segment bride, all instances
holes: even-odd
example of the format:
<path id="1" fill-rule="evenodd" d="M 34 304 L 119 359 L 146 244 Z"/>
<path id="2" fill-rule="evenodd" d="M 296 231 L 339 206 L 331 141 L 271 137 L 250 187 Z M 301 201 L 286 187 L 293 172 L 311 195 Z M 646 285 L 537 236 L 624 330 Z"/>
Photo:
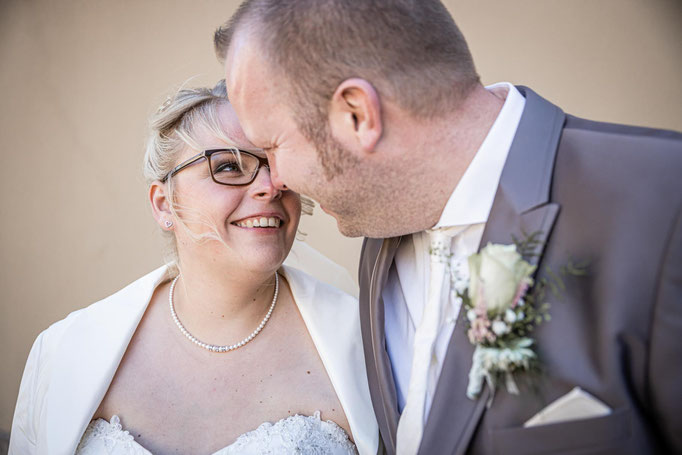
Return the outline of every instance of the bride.
<path id="1" fill-rule="evenodd" d="M 182 89 L 155 114 L 145 159 L 145 174 L 149 182 L 149 199 L 155 220 L 171 238 L 175 261 L 146 275 L 110 297 L 69 315 L 39 335 L 29 355 L 21 384 L 11 432 L 10 454 L 100 454 L 198 453 L 222 455 L 237 453 L 377 453 L 378 433 L 367 385 L 356 300 L 296 269 L 282 266 L 294 240 L 301 211 L 299 195 L 273 188 L 266 159 L 245 138 L 226 96 L 224 82 L 211 89 Z"/>

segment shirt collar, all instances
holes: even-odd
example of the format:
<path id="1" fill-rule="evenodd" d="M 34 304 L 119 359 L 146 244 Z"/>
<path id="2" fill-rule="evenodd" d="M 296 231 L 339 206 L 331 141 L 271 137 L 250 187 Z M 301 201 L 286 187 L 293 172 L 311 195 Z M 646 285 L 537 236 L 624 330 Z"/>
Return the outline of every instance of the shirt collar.
<path id="1" fill-rule="evenodd" d="M 451 195 L 444 209 L 438 222 L 434 227 L 457 226 L 485 223 L 489 215 L 508 153 L 522 115 L 525 104 L 525 99 L 512 83 L 502 82 L 485 87 L 490 91 L 503 96 L 506 91 L 506 98 L 503 106 L 482 144 Z"/>

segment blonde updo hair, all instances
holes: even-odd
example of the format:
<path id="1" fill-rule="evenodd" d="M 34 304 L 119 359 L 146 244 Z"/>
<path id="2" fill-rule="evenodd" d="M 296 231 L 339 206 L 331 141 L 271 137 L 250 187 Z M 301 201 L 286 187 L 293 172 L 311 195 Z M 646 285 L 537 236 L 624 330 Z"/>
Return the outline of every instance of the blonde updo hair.
<path id="1" fill-rule="evenodd" d="M 163 180 L 178 163 L 179 158 L 187 146 L 200 152 L 204 147 L 197 141 L 197 131 L 204 128 L 227 144 L 234 144 L 228 132 L 223 130 L 218 113 L 218 107 L 229 103 L 224 79 L 219 81 L 213 88 L 181 88 L 174 95 L 169 97 L 150 118 L 148 139 L 146 145 L 143 170 L 146 183 Z M 193 234 L 178 214 L 187 215 L 191 210 L 185 207 L 180 207 L 175 204 L 174 198 L 173 179 L 166 180 L 168 199 L 171 211 L 183 228 L 188 230 L 196 242 L 211 238 L 222 242 L 214 227 L 208 222 L 201 220 L 200 214 L 193 221 L 209 226 L 213 232 Z M 169 231 L 163 231 L 167 236 L 170 244 L 167 261 L 171 267 L 171 273 L 177 273 L 177 252 L 174 235 Z M 301 197 L 302 213 L 311 215 L 314 204 L 309 198 Z"/>
<path id="2" fill-rule="evenodd" d="M 186 88 L 178 90 L 174 96 L 169 96 L 165 102 L 150 119 L 150 133 L 147 141 L 144 162 L 144 175 L 148 185 L 154 181 L 163 179 L 177 164 L 178 158 L 187 146 L 199 150 L 203 148 L 197 143 L 196 136 L 197 126 L 202 126 L 209 129 L 212 133 L 229 143 L 232 142 L 221 128 L 217 111 L 218 106 L 228 103 L 225 81 L 221 80 L 212 88 Z"/>

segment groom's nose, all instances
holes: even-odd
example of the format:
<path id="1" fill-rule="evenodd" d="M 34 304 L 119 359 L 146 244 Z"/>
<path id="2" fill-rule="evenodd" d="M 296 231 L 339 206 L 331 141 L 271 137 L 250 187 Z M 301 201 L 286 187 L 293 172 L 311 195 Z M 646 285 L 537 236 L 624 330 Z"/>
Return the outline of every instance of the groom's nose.
<path id="1" fill-rule="evenodd" d="M 278 190 L 287 190 L 288 188 L 280 178 L 275 159 L 271 153 L 266 153 L 268 159 L 270 175 L 270 179 L 273 186 Z"/>
<path id="2" fill-rule="evenodd" d="M 279 199 L 283 192 L 273 184 L 270 174 L 268 166 L 262 166 L 259 170 L 254 180 L 249 187 L 249 191 L 252 196 L 257 199 L 272 200 Z"/>

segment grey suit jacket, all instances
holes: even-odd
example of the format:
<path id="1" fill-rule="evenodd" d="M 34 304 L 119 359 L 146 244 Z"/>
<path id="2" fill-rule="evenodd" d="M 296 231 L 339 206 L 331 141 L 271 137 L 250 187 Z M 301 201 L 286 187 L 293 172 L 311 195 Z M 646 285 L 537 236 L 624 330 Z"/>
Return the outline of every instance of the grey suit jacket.
<path id="1" fill-rule="evenodd" d="M 569 116 L 528 88 L 518 87 L 526 99 L 525 109 L 506 163 L 481 243 L 512 243 L 512 235 L 541 231 L 545 241 L 537 248 L 538 280 L 572 260 L 589 260 L 588 276 L 569 279 L 560 298 L 552 300 L 551 321 L 540 324 L 533 334 L 544 370 L 538 377 L 520 377 L 521 395 L 511 395 L 502 387 L 497 390 L 491 408 L 485 406 L 491 391 L 486 387 L 475 402 L 465 395 L 474 347 L 467 340 L 461 315 L 452 335 L 420 448 L 419 454 L 533 454 L 556 453 L 611 454 L 682 453 L 682 135 L 673 132 L 593 122 Z M 360 264 L 361 320 L 371 394 L 386 452 L 394 454 L 398 414 L 395 386 L 385 344 L 383 288 L 401 238 L 365 239 Z M 527 428 L 522 423 L 577 385 L 608 405 L 614 411 L 607 416 Z"/>

